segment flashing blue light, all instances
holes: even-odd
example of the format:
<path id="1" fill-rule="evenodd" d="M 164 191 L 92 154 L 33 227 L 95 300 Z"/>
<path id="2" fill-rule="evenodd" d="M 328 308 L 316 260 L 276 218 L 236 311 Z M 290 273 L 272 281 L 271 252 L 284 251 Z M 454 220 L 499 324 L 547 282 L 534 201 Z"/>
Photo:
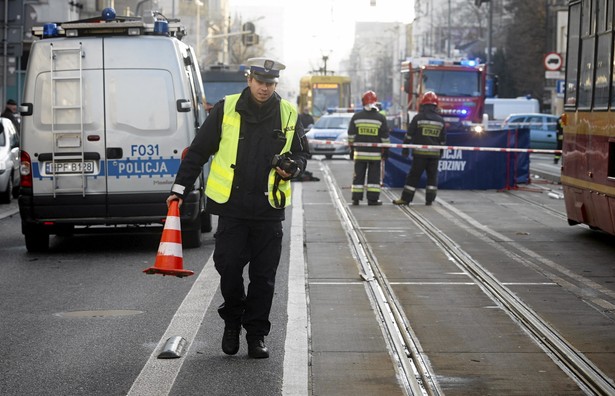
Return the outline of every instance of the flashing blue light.
<path id="1" fill-rule="evenodd" d="M 48 23 L 43 25 L 43 38 L 55 37 L 58 36 L 58 31 L 57 24 L 55 23 Z"/>
<path id="2" fill-rule="evenodd" d="M 111 21 L 115 19 L 116 17 L 116 13 L 114 9 L 110 7 L 106 7 L 108 8 L 103 9 L 102 14 L 102 19 L 106 21 Z"/>
<path id="3" fill-rule="evenodd" d="M 154 22 L 154 34 L 159 35 L 168 35 L 169 30 L 168 23 L 166 20 L 158 20 Z"/>
<path id="4" fill-rule="evenodd" d="M 473 67 L 477 65 L 477 61 L 475 60 L 468 60 L 466 59 L 461 61 L 461 65 L 466 66 Z"/>
<path id="5" fill-rule="evenodd" d="M 464 117 L 465 116 L 468 114 L 468 110 L 466 109 L 461 109 L 461 113 Z"/>

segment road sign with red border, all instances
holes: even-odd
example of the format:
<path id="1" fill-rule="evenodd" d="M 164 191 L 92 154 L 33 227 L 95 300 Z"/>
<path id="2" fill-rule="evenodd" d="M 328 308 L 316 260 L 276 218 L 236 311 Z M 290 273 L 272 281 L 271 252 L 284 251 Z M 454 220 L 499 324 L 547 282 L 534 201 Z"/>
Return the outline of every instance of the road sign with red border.
<path id="1" fill-rule="evenodd" d="M 550 71 L 559 71 L 562 67 L 562 58 L 560 54 L 555 52 L 550 52 L 545 55 L 544 60 L 544 64 L 545 70 Z"/>

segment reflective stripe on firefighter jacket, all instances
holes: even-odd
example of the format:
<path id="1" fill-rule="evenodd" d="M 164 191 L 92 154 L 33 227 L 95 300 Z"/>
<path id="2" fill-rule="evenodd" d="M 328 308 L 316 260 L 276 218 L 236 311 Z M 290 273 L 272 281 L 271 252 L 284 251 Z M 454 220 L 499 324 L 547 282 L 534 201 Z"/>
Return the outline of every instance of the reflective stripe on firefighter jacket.
<path id="1" fill-rule="evenodd" d="M 371 110 L 364 110 L 354 115 L 350 121 L 348 133 L 348 141 L 350 145 L 357 143 L 390 143 L 390 140 L 385 116 L 378 112 L 376 108 Z M 376 161 L 381 161 L 383 148 L 377 147 L 354 146 L 353 151 L 354 153 L 353 160 Z"/>
<path id="2" fill-rule="evenodd" d="M 423 110 L 416 115 L 411 122 L 403 143 L 409 143 L 419 145 L 444 145 L 446 141 L 446 133 L 444 120 L 435 110 L 435 106 L 422 106 Z M 413 155 L 439 158 L 441 154 L 441 149 L 433 149 L 413 148 Z"/>
<path id="3" fill-rule="evenodd" d="M 234 110 L 241 94 L 226 95 L 224 106 L 224 113 L 222 121 L 222 130 L 219 148 L 212 161 L 205 192 L 208 197 L 218 203 L 226 203 L 230 197 L 234 174 L 233 165 L 236 161 L 241 124 L 241 115 Z M 280 102 L 280 113 L 284 132 L 286 136 L 286 142 L 280 153 L 281 154 L 288 152 L 291 146 L 297 120 L 297 112 L 291 103 L 283 99 Z M 281 194 L 285 194 L 284 207 L 289 205 L 291 201 L 291 181 L 279 179 L 276 190 L 277 201 L 281 202 Z M 276 205 L 273 192 L 277 173 L 273 168 L 268 175 L 268 201 L 273 208 L 283 208 Z"/>

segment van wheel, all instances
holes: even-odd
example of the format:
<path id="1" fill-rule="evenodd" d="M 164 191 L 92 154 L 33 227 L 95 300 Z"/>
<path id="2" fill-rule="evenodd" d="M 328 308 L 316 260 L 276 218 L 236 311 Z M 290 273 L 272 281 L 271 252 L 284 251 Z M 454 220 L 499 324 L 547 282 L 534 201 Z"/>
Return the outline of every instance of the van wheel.
<path id="1" fill-rule="evenodd" d="M 207 213 L 206 211 L 202 212 L 200 217 L 201 225 L 201 232 L 205 233 L 213 231 L 212 230 L 212 219 L 211 214 Z"/>
<path id="2" fill-rule="evenodd" d="M 38 252 L 46 252 L 49 248 L 49 234 L 41 231 L 36 231 L 30 230 L 25 232 L 25 239 L 26 247 L 28 251 L 33 253 Z"/>
<path id="3" fill-rule="evenodd" d="M 185 228 L 187 229 L 182 229 L 182 241 L 183 247 L 188 248 L 197 248 L 201 246 L 201 229 L 199 224 L 190 225 L 192 226 Z"/>

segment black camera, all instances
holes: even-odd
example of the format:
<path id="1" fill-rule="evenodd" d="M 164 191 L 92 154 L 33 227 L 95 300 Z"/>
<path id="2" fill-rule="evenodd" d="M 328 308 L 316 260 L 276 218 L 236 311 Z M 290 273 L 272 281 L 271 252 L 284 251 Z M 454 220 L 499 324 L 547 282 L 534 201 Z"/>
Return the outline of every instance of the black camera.
<path id="1" fill-rule="evenodd" d="M 278 167 L 294 177 L 298 173 L 299 167 L 295 161 L 288 157 L 280 154 L 276 154 L 273 158 L 271 164 L 273 169 L 274 168 Z"/>

